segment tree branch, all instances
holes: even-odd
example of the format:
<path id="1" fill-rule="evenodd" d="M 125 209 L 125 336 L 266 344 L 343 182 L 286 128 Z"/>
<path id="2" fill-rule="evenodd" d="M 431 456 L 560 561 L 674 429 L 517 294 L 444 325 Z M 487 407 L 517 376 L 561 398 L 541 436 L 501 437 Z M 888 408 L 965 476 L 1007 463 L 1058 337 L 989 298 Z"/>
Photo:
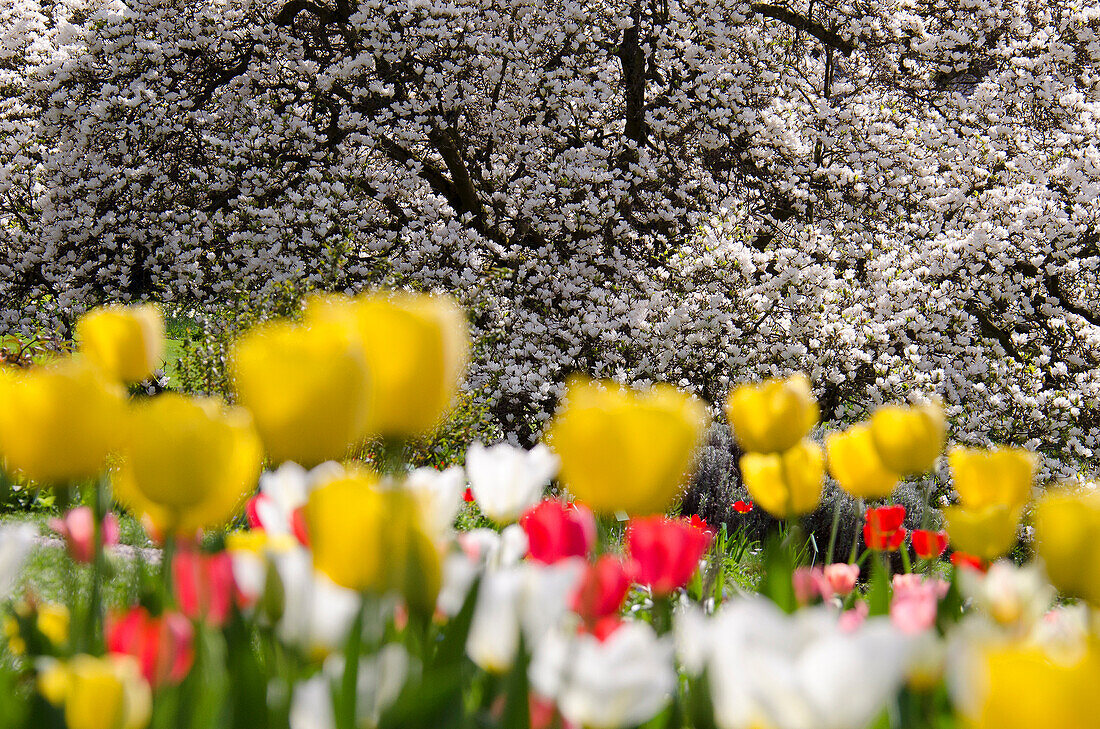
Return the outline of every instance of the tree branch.
<path id="1" fill-rule="evenodd" d="M 796 29 L 804 31 L 814 37 L 824 45 L 839 50 L 846 56 L 855 49 L 855 45 L 821 25 L 797 13 L 786 7 L 762 3 L 754 3 L 750 6 L 754 12 L 782 22 Z"/>

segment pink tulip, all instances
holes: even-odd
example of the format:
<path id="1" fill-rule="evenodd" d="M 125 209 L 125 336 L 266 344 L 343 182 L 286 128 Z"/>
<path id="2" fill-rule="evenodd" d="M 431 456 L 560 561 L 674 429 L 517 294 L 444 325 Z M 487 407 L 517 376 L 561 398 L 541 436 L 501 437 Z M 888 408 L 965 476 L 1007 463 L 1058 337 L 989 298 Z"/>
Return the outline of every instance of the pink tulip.
<path id="1" fill-rule="evenodd" d="M 166 612 L 159 616 L 153 616 L 143 607 L 134 607 L 121 616 L 113 616 L 107 623 L 107 647 L 109 652 L 133 656 L 137 659 L 146 680 L 154 687 L 179 684 L 187 675 L 194 661 L 194 630 L 190 621 L 180 612 Z"/>
<path id="2" fill-rule="evenodd" d="M 174 556 L 172 567 L 174 588 L 176 599 L 184 615 L 195 620 L 204 620 L 214 627 L 222 627 L 228 617 L 236 589 L 233 573 L 232 560 L 228 553 L 204 554 L 194 548 L 183 548 Z"/>
<path id="3" fill-rule="evenodd" d="M 854 588 L 860 573 L 859 565 L 842 563 L 835 563 L 823 567 L 821 589 L 823 597 L 827 589 L 831 595 L 843 597 L 848 595 Z"/>
<path id="4" fill-rule="evenodd" d="M 797 567 L 792 574 L 792 585 L 798 604 L 807 604 L 822 594 L 821 589 L 824 579 L 821 566 L 815 567 Z"/>
<path id="5" fill-rule="evenodd" d="M 51 518 L 48 523 L 49 528 L 57 533 L 64 539 L 68 553 L 75 561 L 87 564 L 93 561 L 95 551 L 94 538 L 94 517 L 92 509 L 88 506 L 80 506 L 71 510 L 61 518 Z M 102 523 L 102 542 L 105 547 L 119 543 L 119 526 L 117 518 L 114 513 L 108 512 Z"/>
<path id="6" fill-rule="evenodd" d="M 862 601 L 857 601 L 852 608 L 843 612 L 840 616 L 838 625 L 840 629 L 845 632 L 852 632 L 856 630 L 863 624 L 869 613 L 869 607 L 867 603 Z"/>
<path id="7" fill-rule="evenodd" d="M 937 613 L 939 600 L 945 596 L 949 588 L 949 583 L 939 579 L 924 580 L 919 574 L 894 575 L 893 582 L 894 595 L 890 607 L 891 622 L 901 631 L 907 633 L 918 633 L 928 629 L 934 625 Z"/>

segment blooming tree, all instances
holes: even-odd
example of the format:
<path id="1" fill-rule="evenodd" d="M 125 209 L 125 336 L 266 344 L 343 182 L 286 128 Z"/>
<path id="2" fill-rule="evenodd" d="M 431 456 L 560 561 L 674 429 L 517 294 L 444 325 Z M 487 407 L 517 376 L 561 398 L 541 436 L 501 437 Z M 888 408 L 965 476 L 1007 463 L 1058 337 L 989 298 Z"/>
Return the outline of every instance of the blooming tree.
<path id="1" fill-rule="evenodd" d="M 854 420 L 873 406 L 914 392 L 942 395 L 961 440 L 1014 442 L 1059 453 L 1061 462 L 1092 459 L 1100 441 L 1100 153 L 1099 4 L 944 0 L 762 1 L 520 0 L 16 0 L 0 10 L 0 320 L 5 328 L 64 327 L 80 311 L 103 300 L 158 299 L 203 309 L 228 299 L 256 301 L 280 285 L 346 290 L 381 284 L 450 290 L 465 300 L 480 344 L 468 382 L 525 441 L 549 416 L 568 372 L 579 370 L 632 383 L 673 381 L 719 403 L 733 383 L 803 368 L 815 384 L 825 419 Z"/>

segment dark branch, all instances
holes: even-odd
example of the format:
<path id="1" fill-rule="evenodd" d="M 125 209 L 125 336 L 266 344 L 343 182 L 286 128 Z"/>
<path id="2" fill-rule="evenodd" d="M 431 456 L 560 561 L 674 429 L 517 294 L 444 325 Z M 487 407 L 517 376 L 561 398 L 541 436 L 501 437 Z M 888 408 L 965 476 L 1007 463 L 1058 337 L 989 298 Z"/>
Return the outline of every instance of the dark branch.
<path id="1" fill-rule="evenodd" d="M 840 50 L 846 57 L 856 48 L 853 44 L 821 25 L 797 13 L 786 7 L 761 3 L 754 3 L 750 6 L 754 12 L 780 21 L 796 29 L 805 31 L 826 46 Z"/>

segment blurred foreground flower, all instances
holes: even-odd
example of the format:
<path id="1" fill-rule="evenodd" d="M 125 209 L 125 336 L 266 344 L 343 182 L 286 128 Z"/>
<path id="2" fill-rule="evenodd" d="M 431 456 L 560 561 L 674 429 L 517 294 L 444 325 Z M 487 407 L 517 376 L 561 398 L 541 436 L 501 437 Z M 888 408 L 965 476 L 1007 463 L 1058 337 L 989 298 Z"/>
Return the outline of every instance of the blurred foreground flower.
<path id="1" fill-rule="evenodd" d="M 663 512 L 676 497 L 685 482 L 707 420 L 705 407 L 698 400 L 667 385 L 658 385 L 644 392 L 627 389 L 612 382 L 594 382 L 575 377 L 570 381 L 565 398 L 548 430 L 547 441 L 561 459 L 561 479 L 572 495 L 599 514 L 612 514 L 619 511 L 640 515 Z"/>
<path id="2" fill-rule="evenodd" d="M 726 410 L 735 438 L 743 451 L 762 453 L 779 453 L 794 447 L 818 422 L 819 410 L 808 379 L 800 372 L 784 380 L 773 379 L 758 383 L 742 385 L 734 389 L 727 399 Z"/>
<path id="3" fill-rule="evenodd" d="M 51 703 L 64 707 L 65 724 L 68 729 L 143 729 L 148 725 L 152 711 L 152 699 L 150 687 L 142 677 L 135 659 L 130 656 L 111 655 L 104 657 L 94 657 L 81 654 L 65 662 L 50 660 L 45 662 L 38 679 L 39 692 Z"/>
<path id="4" fill-rule="evenodd" d="M 1022 511 L 1022 507 L 1011 507 L 1002 504 L 976 509 L 967 509 L 963 507 L 947 507 L 943 511 L 950 540 L 955 549 L 990 562 L 1008 552 L 1015 544 L 1017 527 Z"/>
<path id="5" fill-rule="evenodd" d="M 990 505 L 1003 504 L 1012 507 L 1022 506 L 1029 500 L 1036 467 L 1036 455 L 1025 449 L 1003 447 L 989 450 L 953 448 L 948 457 L 953 479 L 953 485 L 958 494 L 960 506 L 970 509 L 980 509 Z"/>
<path id="6" fill-rule="evenodd" d="M 933 467 L 944 446 L 946 439 L 946 420 L 942 405 L 938 402 L 906 407 L 890 405 L 879 408 L 873 415 L 870 422 L 871 435 L 880 459 L 887 469 L 904 476 L 924 473 Z"/>
<path id="7" fill-rule="evenodd" d="M 159 308 L 153 305 L 136 305 L 132 306 L 110 305 L 91 310 L 78 320 L 75 327 L 76 338 L 80 341 L 80 352 L 109 377 L 125 383 L 137 383 L 149 377 L 165 358 L 165 325 Z"/>
<path id="8" fill-rule="evenodd" d="M 20 577 L 22 568 L 34 545 L 38 532 L 34 525 L 27 523 L 6 523 L 0 525 L 0 602 L 6 601 L 14 589 Z"/>
<path id="9" fill-rule="evenodd" d="M 749 453 L 741 457 L 740 464 L 745 485 L 755 502 L 773 516 L 780 519 L 799 516 L 813 511 L 820 502 L 824 470 L 824 457 L 821 447 L 807 439 L 781 454 Z"/>
<path id="10" fill-rule="evenodd" d="M 550 632 L 535 648 L 529 672 L 532 686 L 540 695 L 555 700 L 564 719 L 577 725 L 594 729 L 612 729 L 642 724 L 657 715 L 669 702 L 676 685 L 672 644 L 666 639 L 659 638 L 649 624 L 627 620 L 603 640 L 588 633 L 577 634 L 559 630 Z"/>
<path id="11" fill-rule="evenodd" d="M 53 517 L 47 522 L 50 529 L 63 538 L 69 555 L 75 561 L 86 564 L 91 562 L 94 556 L 94 540 L 95 522 L 92 508 L 88 506 L 80 506 L 72 509 L 61 518 Z M 101 541 L 104 546 L 110 546 L 118 543 L 119 535 L 119 525 L 117 517 L 113 512 L 108 512 L 101 524 Z"/>
<path id="12" fill-rule="evenodd" d="M 871 499 L 887 498 L 893 492 L 898 480 L 898 474 L 886 468 L 876 450 L 870 427 L 867 423 L 859 423 L 840 433 L 832 433 L 826 439 L 829 471 L 845 491 L 858 498 Z"/>
<path id="13" fill-rule="evenodd" d="M 230 364 L 240 403 L 251 411 L 265 448 L 274 462 L 293 461 L 308 467 L 345 456 L 350 448 L 364 437 L 369 407 L 370 373 L 356 339 L 343 328 L 332 324 L 303 326 L 280 322 L 260 326 L 243 336 L 232 348 Z"/>
<path id="14" fill-rule="evenodd" d="M 922 559 L 937 559 L 945 552 L 948 542 L 948 536 L 945 531 L 933 532 L 928 530 L 918 529 L 911 533 L 911 543 L 917 556 Z"/>
<path id="15" fill-rule="evenodd" d="M 307 322 L 339 323 L 350 331 L 362 352 L 370 375 L 367 396 L 368 433 L 394 437 L 416 436 L 427 432 L 437 425 L 450 406 L 465 368 L 469 345 L 465 318 L 460 307 L 449 297 L 420 295 L 403 292 L 381 292 L 353 298 L 338 296 L 316 297 L 307 302 L 305 317 Z"/>
<path id="16" fill-rule="evenodd" d="M 261 446 L 246 410 L 226 407 L 213 399 L 190 399 L 176 393 L 166 393 L 154 398 L 138 402 L 131 407 L 129 427 L 120 465 L 113 475 L 112 483 L 118 500 L 139 514 L 146 514 L 159 532 L 183 534 L 226 523 L 244 503 L 248 492 L 255 484 L 260 472 Z"/>
<path id="17" fill-rule="evenodd" d="M 1100 496 L 1093 492 L 1075 494 L 1065 491 L 1052 491 L 1043 496 L 1036 505 L 1034 519 L 1037 552 L 1044 562 L 1049 579 L 1064 595 L 1082 598 L 1095 608 L 1100 607 Z"/>
<path id="18" fill-rule="evenodd" d="M 25 655 L 28 650 L 28 640 L 32 641 L 31 649 L 37 654 L 54 654 L 68 645 L 70 633 L 70 613 L 66 606 L 53 603 L 37 603 L 19 602 L 11 608 L 13 614 L 3 617 L 3 634 L 7 639 L 7 647 L 14 655 Z M 22 628 L 31 626 L 34 635 L 29 637 Z M 49 645 L 42 645 L 39 636 L 47 641 Z"/>
<path id="19" fill-rule="evenodd" d="M 214 627 L 221 627 L 228 619 L 236 591 L 233 575 L 232 559 L 227 552 L 207 554 L 188 544 L 174 554 L 172 565 L 172 585 L 180 611 L 189 618 L 199 621 L 205 621 Z"/>
<path id="20" fill-rule="evenodd" d="M 517 520 L 526 510 L 539 502 L 544 489 L 558 471 L 560 461 L 544 444 L 538 444 L 529 451 L 506 443 L 499 443 L 488 448 L 475 441 L 466 452 L 466 472 L 470 481 L 472 492 L 482 513 L 500 524 L 507 524 Z"/>
<path id="21" fill-rule="evenodd" d="M 124 614 L 112 616 L 107 624 L 107 648 L 111 653 L 131 656 L 138 660 L 142 674 L 150 686 L 177 685 L 186 677 L 191 668 L 194 658 L 194 630 L 190 621 L 181 613 L 169 611 L 157 616 L 152 615 L 143 607 L 132 607 Z"/>
<path id="22" fill-rule="evenodd" d="M 122 425 L 124 394 L 119 386 L 109 381 L 87 361 L 74 358 L 27 370 L 16 370 L 0 367 L 0 454 L 8 469 L 20 472 L 40 485 L 59 485 L 96 476 L 103 470 L 108 453 L 118 447 Z"/>

